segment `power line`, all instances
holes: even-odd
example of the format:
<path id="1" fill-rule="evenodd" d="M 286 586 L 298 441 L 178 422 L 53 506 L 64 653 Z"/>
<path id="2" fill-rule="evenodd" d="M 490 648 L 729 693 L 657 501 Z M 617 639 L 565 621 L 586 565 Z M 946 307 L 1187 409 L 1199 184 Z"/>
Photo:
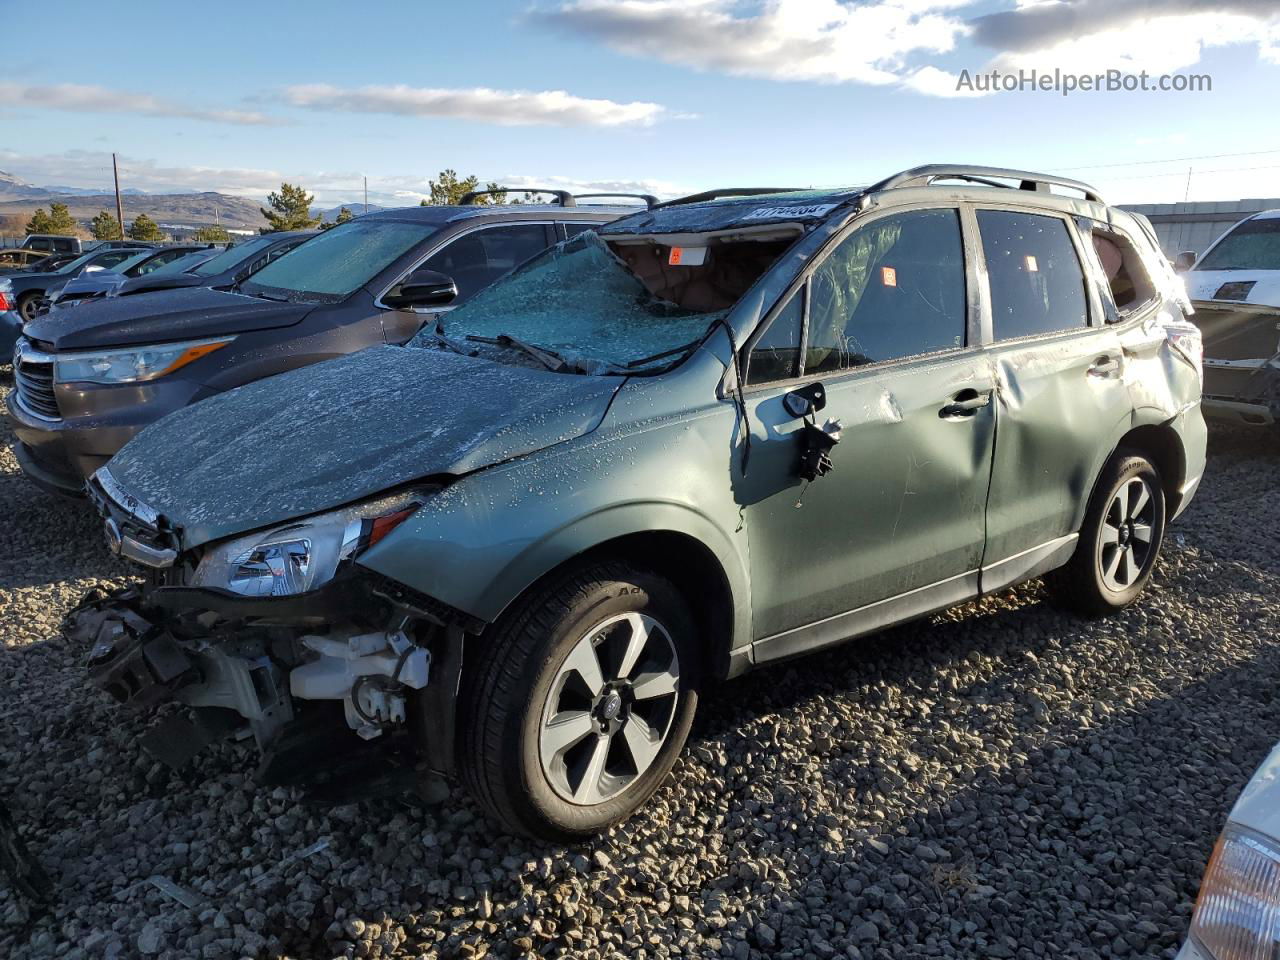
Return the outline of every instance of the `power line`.
<path id="1" fill-rule="evenodd" d="M 1247 172 L 1280 169 L 1280 164 L 1239 168 L 1194 169 L 1194 173 L 1196 177 L 1207 174 L 1213 174 Z M 1109 177 L 1107 181 L 1121 181 L 1141 179 L 1181 177 L 1185 176 L 1185 171 L 1180 170 L 1166 173 L 1151 173 L 1131 176 Z"/>
<path id="2" fill-rule="evenodd" d="M 1148 166 L 1154 164 L 1176 164 L 1185 163 L 1189 160 L 1222 160 L 1226 157 L 1241 156 L 1261 156 L 1267 154 L 1280 154 L 1280 150 L 1253 150 L 1240 154 L 1203 154 L 1199 156 L 1171 156 L 1164 160 L 1134 160 L 1124 164 L 1094 164 L 1090 166 L 1060 166 L 1059 170 L 1108 170 L 1113 169 L 1117 166 Z"/>

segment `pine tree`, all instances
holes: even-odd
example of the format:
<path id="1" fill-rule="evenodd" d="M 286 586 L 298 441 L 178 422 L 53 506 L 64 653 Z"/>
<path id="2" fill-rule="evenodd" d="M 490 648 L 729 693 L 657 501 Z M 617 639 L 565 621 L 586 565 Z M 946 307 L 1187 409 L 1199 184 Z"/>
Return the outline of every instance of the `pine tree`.
<path id="1" fill-rule="evenodd" d="M 101 241 L 123 240 L 118 222 L 113 214 L 103 210 L 92 218 L 90 229 L 94 238 Z"/>
<path id="2" fill-rule="evenodd" d="M 227 230 L 221 226 L 213 225 L 207 225 L 199 228 L 195 231 L 193 237 L 196 242 L 211 243 L 226 243 L 230 242 L 230 236 Z"/>
<path id="3" fill-rule="evenodd" d="M 311 217 L 310 210 L 315 196 L 307 194 L 304 188 L 283 182 L 279 193 L 274 192 L 269 195 L 268 202 L 271 209 L 259 208 L 269 224 L 268 228 L 261 229 L 260 233 L 309 229 L 319 225 L 320 219 Z"/>
<path id="4" fill-rule="evenodd" d="M 66 204 L 53 202 L 48 213 L 42 208 L 38 208 L 28 222 L 26 229 L 27 234 L 38 234 L 75 235 L 77 226 L 75 220 L 71 216 Z"/>
<path id="5" fill-rule="evenodd" d="M 455 170 L 450 168 L 440 172 L 437 180 L 429 181 L 430 200 L 423 199 L 419 202 L 421 206 L 438 205 L 457 205 L 466 193 L 479 189 L 479 180 L 475 174 L 459 180 Z M 497 183 L 486 183 L 486 189 L 500 192 L 477 197 L 475 203 L 479 205 L 501 204 L 506 202 L 506 191 L 500 189 Z"/>
<path id="6" fill-rule="evenodd" d="M 328 230 L 338 225 L 354 219 L 354 215 L 350 209 L 342 205 L 333 222 L 323 222 L 319 225 L 321 230 Z"/>
<path id="7" fill-rule="evenodd" d="M 129 238 L 138 241 L 152 243 L 163 241 L 166 237 L 159 225 L 145 214 L 139 214 L 132 223 L 128 231 Z"/>

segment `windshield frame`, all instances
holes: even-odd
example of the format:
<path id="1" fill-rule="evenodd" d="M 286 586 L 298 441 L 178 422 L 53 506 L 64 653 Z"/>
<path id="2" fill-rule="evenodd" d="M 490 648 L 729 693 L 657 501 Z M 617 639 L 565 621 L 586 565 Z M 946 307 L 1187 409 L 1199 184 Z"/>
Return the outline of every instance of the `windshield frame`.
<path id="1" fill-rule="evenodd" d="M 379 279 L 399 269 L 402 263 L 417 256 L 424 246 L 433 242 L 442 229 L 441 224 L 410 218 L 382 217 L 375 218 L 359 217 L 326 231 L 293 248 L 240 283 L 239 291 L 247 295 L 285 302 L 333 305 L 345 302 L 362 290 L 367 290 L 378 285 Z M 350 232 L 382 224 L 398 224 L 422 229 L 424 236 L 345 294 L 334 294 L 277 287 L 254 280 L 256 276 L 308 248 L 315 249 L 311 241 L 334 236 L 338 230 Z M 375 306 L 382 306 L 375 298 Z"/>

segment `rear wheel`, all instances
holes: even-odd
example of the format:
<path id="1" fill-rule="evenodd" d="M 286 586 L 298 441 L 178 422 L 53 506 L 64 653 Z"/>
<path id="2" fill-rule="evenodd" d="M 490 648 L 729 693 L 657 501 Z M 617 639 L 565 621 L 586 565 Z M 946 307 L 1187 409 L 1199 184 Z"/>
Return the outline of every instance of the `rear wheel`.
<path id="1" fill-rule="evenodd" d="M 532 592 L 501 620 L 492 634 L 472 642 L 460 705 L 460 768 L 469 790 L 494 818 L 510 830 L 548 839 L 565 840 L 592 835 L 632 814 L 661 784 L 682 748 L 696 708 L 698 661 L 692 617 L 677 589 L 657 575 L 608 562 L 569 573 Z"/>
<path id="2" fill-rule="evenodd" d="M 1123 608 L 1136 601 L 1149 580 L 1162 543 L 1166 520 L 1165 498 L 1159 475 L 1153 464 L 1140 454 L 1121 452 L 1108 464 L 1093 495 L 1075 553 L 1067 565 L 1049 577 L 1050 586 L 1065 604 L 1085 615 L 1100 616 Z"/>

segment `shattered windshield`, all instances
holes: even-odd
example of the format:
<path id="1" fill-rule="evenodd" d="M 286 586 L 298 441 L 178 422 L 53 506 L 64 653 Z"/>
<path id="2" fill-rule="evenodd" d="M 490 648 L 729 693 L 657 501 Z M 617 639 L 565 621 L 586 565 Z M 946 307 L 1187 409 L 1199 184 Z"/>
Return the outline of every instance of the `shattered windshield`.
<path id="1" fill-rule="evenodd" d="M 299 302 L 339 302 L 370 281 L 392 263 L 437 232 L 437 224 L 377 219 L 362 219 L 340 225 L 305 242 L 257 272 L 239 287 L 243 293 L 266 298 Z"/>
<path id="2" fill-rule="evenodd" d="M 1210 251 L 1195 269 L 1200 270 L 1280 270 L 1280 217 L 1267 219 L 1251 220 L 1238 226 Z"/>
<path id="3" fill-rule="evenodd" d="M 552 248 L 442 317 L 441 331 L 448 344 L 506 362 L 538 362 L 555 370 L 557 359 L 573 373 L 615 374 L 657 369 L 675 361 L 702 339 L 711 323 L 728 312 L 684 307 L 655 295 L 591 230 Z M 411 343 L 416 346 L 440 345 L 441 339 L 432 328 L 424 328 Z"/>

